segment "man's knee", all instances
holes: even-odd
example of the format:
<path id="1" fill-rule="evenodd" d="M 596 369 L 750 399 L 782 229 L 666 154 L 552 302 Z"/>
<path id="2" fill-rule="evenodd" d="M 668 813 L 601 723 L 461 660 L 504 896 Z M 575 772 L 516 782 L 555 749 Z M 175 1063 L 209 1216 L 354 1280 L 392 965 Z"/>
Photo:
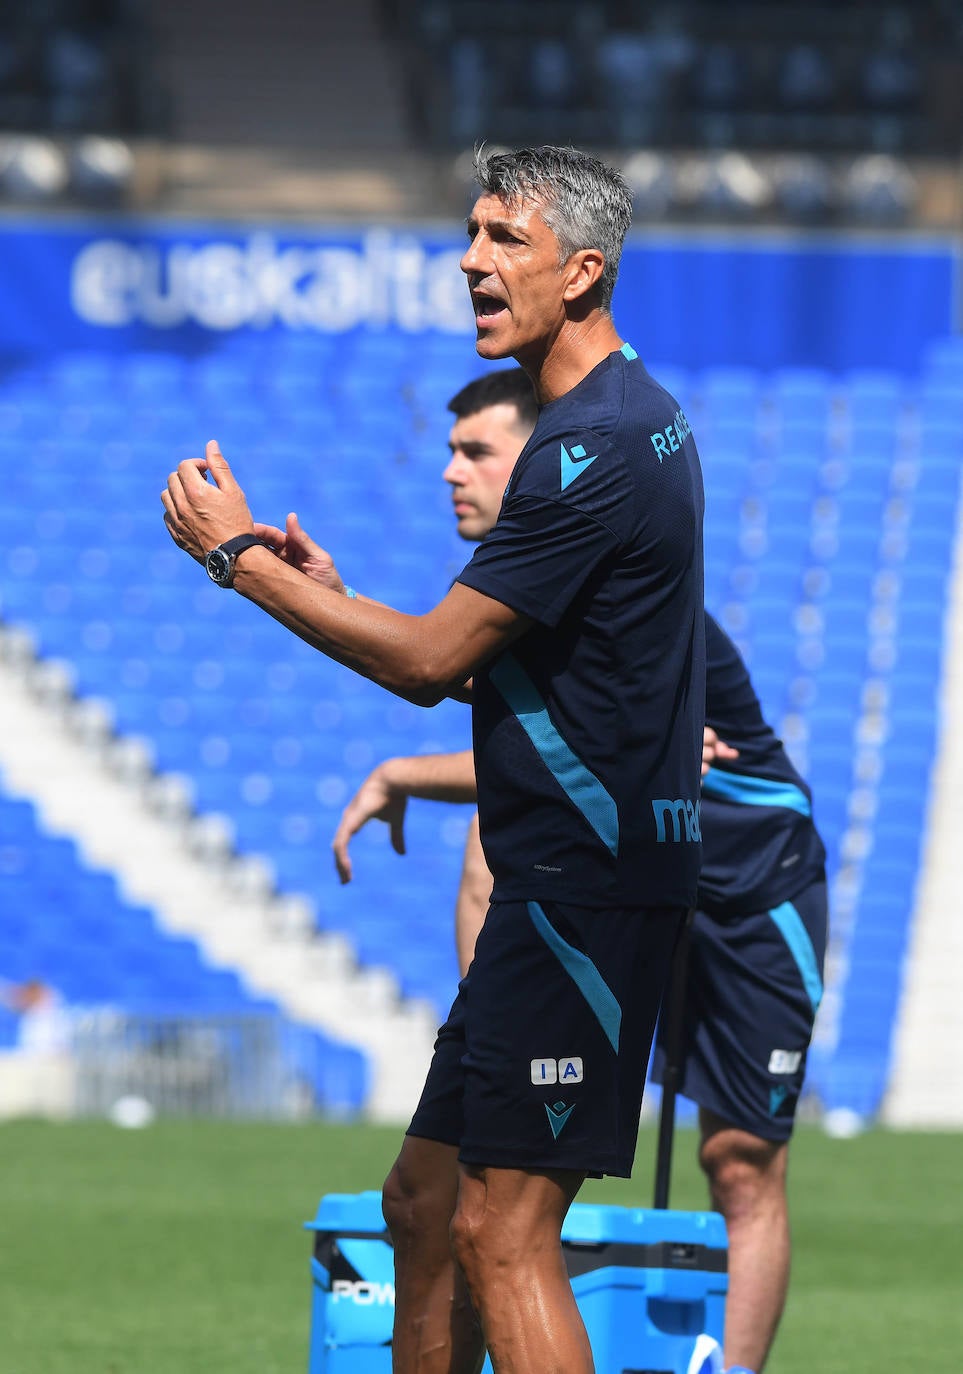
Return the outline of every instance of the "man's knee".
<path id="1" fill-rule="evenodd" d="M 764 1200 L 784 1196 L 788 1142 L 769 1141 L 720 1121 L 713 1121 L 708 1127 L 704 1124 L 698 1160 L 707 1178 L 714 1199 L 727 1214 L 734 1210 L 750 1210 Z"/>
<path id="2" fill-rule="evenodd" d="M 388 1175 L 382 1188 L 382 1209 L 395 1251 L 407 1251 L 414 1245 L 439 1244 L 447 1246 L 448 1228 L 457 1192 L 457 1151 L 452 1147 L 406 1138 L 403 1148 Z"/>
<path id="3" fill-rule="evenodd" d="M 395 1246 L 403 1237 L 414 1229 L 414 1213 L 417 1206 L 417 1194 L 405 1177 L 399 1161 L 396 1161 L 385 1180 L 382 1191 L 382 1209 L 386 1224 Z"/>
<path id="4" fill-rule="evenodd" d="M 479 1199 L 471 1194 L 461 1192 L 451 1219 L 449 1233 L 451 1250 L 472 1289 L 495 1268 L 511 1265 L 516 1244 L 513 1234 L 515 1227 L 511 1217 L 494 1214 L 484 1206 L 478 1206 Z"/>
<path id="5" fill-rule="evenodd" d="M 527 1273 L 533 1268 L 562 1265 L 560 1236 L 562 1221 L 582 1181 L 582 1175 L 558 1172 L 548 1175 L 506 1169 L 490 1170 L 465 1167 L 450 1228 L 450 1247 L 475 1297 L 481 1287 L 518 1273 Z"/>
<path id="6" fill-rule="evenodd" d="M 527 1271 L 535 1250 L 540 1249 L 537 1237 L 526 1235 L 514 1219 L 488 1210 L 483 1211 L 467 1206 L 460 1200 L 452 1217 L 449 1230 L 449 1243 L 452 1254 L 467 1283 L 468 1289 L 477 1308 L 484 1310 L 487 1296 L 495 1296 L 502 1281 L 514 1282 L 513 1276 Z"/>

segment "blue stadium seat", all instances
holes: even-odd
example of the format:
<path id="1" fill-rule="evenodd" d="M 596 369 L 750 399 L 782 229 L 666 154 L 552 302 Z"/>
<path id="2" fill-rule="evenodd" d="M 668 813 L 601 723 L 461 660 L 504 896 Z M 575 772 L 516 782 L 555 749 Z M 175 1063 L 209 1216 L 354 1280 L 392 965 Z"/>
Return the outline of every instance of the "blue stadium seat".
<path id="1" fill-rule="evenodd" d="M 963 393 L 963 340 L 958 334 L 950 337 L 933 341 L 924 352 L 923 367 L 924 378 L 939 379 L 942 383 L 958 387 Z"/>
<path id="2" fill-rule="evenodd" d="M 937 516 L 944 513 L 947 505 L 955 506 L 959 502 L 961 480 L 960 476 L 963 457 L 963 444 L 948 455 L 940 455 L 940 461 L 925 460 L 921 463 L 918 478 L 912 494 L 912 520 L 916 522 L 920 514 L 925 512 L 925 516 Z"/>
<path id="3" fill-rule="evenodd" d="M 829 440 L 824 422 L 813 423 L 801 421 L 783 423 L 778 454 L 780 478 L 790 475 L 798 484 L 807 479 L 810 486 L 814 488 L 820 467 L 830 455 Z"/>
<path id="4" fill-rule="evenodd" d="M 697 387 L 704 403 L 713 408 L 734 403 L 755 406 L 762 389 L 762 378 L 759 372 L 752 368 L 728 367 L 713 367 L 705 370 L 697 380 Z"/>
<path id="5" fill-rule="evenodd" d="M 770 394 L 781 420 L 784 435 L 796 424 L 815 427 L 824 432 L 829 416 L 834 384 L 831 374 L 816 368 L 778 369 L 770 378 Z"/>
<path id="6" fill-rule="evenodd" d="M 838 384 L 835 374 L 826 369 L 816 366 L 789 366 L 776 368 L 769 376 L 768 383 L 773 395 L 778 399 L 785 395 L 806 394 L 825 394 L 832 391 Z"/>
<path id="7" fill-rule="evenodd" d="M 700 424 L 696 437 L 702 462 L 710 470 L 716 466 L 746 466 L 758 453 L 758 428 L 754 410 L 747 408 L 739 397 L 724 404 L 717 398 L 713 403 L 712 408 Z"/>
<path id="8" fill-rule="evenodd" d="M 948 385 L 938 380 L 924 380 L 918 395 L 918 405 L 921 423 L 920 432 L 920 452 L 925 454 L 958 445 L 963 434 L 963 384 Z"/>
<path id="9" fill-rule="evenodd" d="M 773 525 L 801 526 L 804 531 L 808 531 L 812 513 L 813 501 L 810 493 L 796 490 L 787 485 L 777 483 L 769 490 L 767 500 L 768 518 Z"/>
<path id="10" fill-rule="evenodd" d="M 114 365 L 114 377 L 121 389 L 130 400 L 162 401 L 182 394 L 185 388 L 188 368 L 188 361 L 180 355 L 161 351 L 131 351 L 124 354 Z"/>
<path id="11" fill-rule="evenodd" d="M 851 372 L 846 376 L 844 393 L 850 422 L 855 428 L 865 423 L 871 426 L 882 426 L 894 423 L 906 397 L 906 388 L 903 379 L 893 372 L 862 369 Z"/>
<path id="12" fill-rule="evenodd" d="M 84 352 L 66 352 L 51 358 L 48 376 L 50 385 L 54 393 L 59 395 L 61 403 L 68 402 L 72 399 L 84 401 L 89 399 L 92 394 L 113 394 L 116 384 L 116 363 L 108 354 Z"/>

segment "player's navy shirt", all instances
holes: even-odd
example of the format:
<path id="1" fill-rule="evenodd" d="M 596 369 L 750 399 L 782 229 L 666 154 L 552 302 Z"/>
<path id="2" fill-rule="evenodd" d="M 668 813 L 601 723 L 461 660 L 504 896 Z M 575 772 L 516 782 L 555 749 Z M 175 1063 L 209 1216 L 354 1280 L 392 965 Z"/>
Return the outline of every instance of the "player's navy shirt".
<path id="1" fill-rule="evenodd" d="M 627 346 L 609 355 L 578 386 L 545 406 L 510 478 L 497 523 L 458 580 L 532 618 L 534 627 L 473 677 L 473 727 L 481 836 L 497 900 L 557 899 L 591 906 L 693 904 L 701 856 L 699 808 L 705 665 L 702 546 L 703 488 L 697 449 L 680 408 Z"/>
<path id="2" fill-rule="evenodd" d="M 706 720 L 722 740 L 740 751 L 738 759 L 713 766 L 702 781 L 703 864 L 699 886 L 699 906 L 711 914 L 721 916 L 767 910 L 782 903 L 824 875 L 825 851 L 813 821 L 811 791 L 792 765 L 780 741 L 765 720 L 746 667 L 733 642 L 708 612 L 706 618 L 707 668 Z"/>

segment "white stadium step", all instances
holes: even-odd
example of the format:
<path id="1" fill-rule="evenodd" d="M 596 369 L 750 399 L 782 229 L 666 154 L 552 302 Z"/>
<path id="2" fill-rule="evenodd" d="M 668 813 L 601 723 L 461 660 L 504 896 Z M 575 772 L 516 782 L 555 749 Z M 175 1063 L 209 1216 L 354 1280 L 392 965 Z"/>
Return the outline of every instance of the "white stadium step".
<path id="1" fill-rule="evenodd" d="M 894 1037 L 894 1049 L 889 1088 L 883 1110 L 883 1119 L 891 1125 L 918 1127 L 963 1125 L 963 1068 L 958 1051 L 963 1042 L 963 889 L 960 882 L 960 837 L 963 832 L 963 797 L 959 791 L 963 771 L 963 568 L 958 535 L 957 550 L 947 621 L 946 670 L 941 692 L 941 729 L 928 816 L 926 847 L 904 977 L 902 1001 Z"/>

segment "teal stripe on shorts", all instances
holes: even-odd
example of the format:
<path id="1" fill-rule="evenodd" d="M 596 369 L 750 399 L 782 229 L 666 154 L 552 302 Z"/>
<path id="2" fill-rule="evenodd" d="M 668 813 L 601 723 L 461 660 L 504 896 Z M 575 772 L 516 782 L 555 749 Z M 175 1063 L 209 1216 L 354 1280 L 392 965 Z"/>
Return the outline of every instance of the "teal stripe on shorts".
<path id="1" fill-rule="evenodd" d="M 779 929 L 799 970 L 802 981 L 815 1014 L 823 997 L 823 983 L 812 942 L 801 917 L 792 903 L 788 901 L 771 910 L 769 914 Z"/>
<path id="2" fill-rule="evenodd" d="M 622 1013 L 618 1001 L 592 961 L 585 954 L 568 944 L 552 926 L 541 906 L 537 902 L 529 901 L 527 907 L 534 925 L 583 995 L 602 1028 L 614 1051 L 618 1054 Z"/>

